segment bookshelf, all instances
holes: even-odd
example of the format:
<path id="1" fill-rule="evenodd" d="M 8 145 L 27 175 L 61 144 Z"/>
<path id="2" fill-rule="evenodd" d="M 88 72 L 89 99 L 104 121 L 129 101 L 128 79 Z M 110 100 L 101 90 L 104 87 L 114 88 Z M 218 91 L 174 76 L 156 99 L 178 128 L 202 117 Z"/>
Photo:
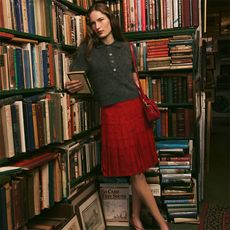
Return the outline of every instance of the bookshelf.
<path id="1" fill-rule="evenodd" d="M 162 213 L 169 222 L 185 221 L 189 218 L 196 222 L 198 217 L 198 202 L 197 193 L 198 189 L 197 182 L 198 172 L 196 166 L 197 159 L 200 147 L 197 139 L 199 131 L 200 115 L 200 95 L 199 52 L 200 23 L 199 14 L 200 5 L 199 1 L 191 1 L 190 6 L 188 1 L 166 1 L 162 0 L 134 1 L 124 0 L 122 1 L 106 1 L 107 5 L 111 8 L 120 20 L 122 29 L 127 40 L 133 42 L 135 49 L 138 69 L 144 91 L 148 96 L 154 98 L 161 111 L 161 118 L 155 123 L 153 127 L 159 159 L 159 164 L 156 168 L 148 170 L 159 172 L 152 175 L 147 172 L 147 178 L 157 190 L 160 199 L 156 198 Z M 155 177 L 159 177 L 159 181 L 152 183 Z M 153 223 L 148 218 L 145 223 Z M 186 205 L 181 202 L 193 204 Z"/>
<path id="2" fill-rule="evenodd" d="M 68 79 L 67 74 L 72 55 L 76 50 L 84 36 L 85 30 L 85 11 L 93 1 L 69 1 L 43 0 L 39 1 L 29 0 L 18 0 L 14 1 L 0 1 L 0 114 L 0 166 L 1 170 L 0 183 L 1 204 L 0 209 L 0 223 L 1 229 L 20 229 L 42 224 L 65 229 L 69 220 L 75 223 L 75 227 L 79 226 L 78 219 L 72 219 L 75 213 L 69 199 L 77 192 L 78 188 L 92 180 L 97 172 L 100 161 L 100 120 L 99 107 L 92 97 L 87 95 L 70 95 L 65 89 L 65 84 Z M 68 211 L 60 216 L 60 213 L 55 214 L 59 206 Z M 47 210 L 53 214 L 45 220 Z M 6 166 L 13 166 L 19 168 L 10 168 Z"/>

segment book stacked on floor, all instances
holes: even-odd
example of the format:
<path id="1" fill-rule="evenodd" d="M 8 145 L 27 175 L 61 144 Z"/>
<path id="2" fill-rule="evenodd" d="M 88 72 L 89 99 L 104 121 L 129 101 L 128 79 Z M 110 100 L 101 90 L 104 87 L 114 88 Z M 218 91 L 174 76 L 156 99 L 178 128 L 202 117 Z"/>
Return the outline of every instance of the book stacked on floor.
<path id="1" fill-rule="evenodd" d="M 106 177 L 100 176 L 97 180 L 99 184 L 100 195 L 101 199 L 104 216 L 105 216 L 106 226 L 129 226 L 130 208 L 130 188 L 129 181 L 128 177 L 116 177 L 118 178 L 110 177 Z"/>
<path id="2" fill-rule="evenodd" d="M 175 218 L 197 218 L 197 213 L 196 186 L 195 180 L 192 176 L 192 162 L 191 158 L 192 148 L 192 140 L 169 140 L 167 141 L 159 141 L 157 145 L 159 160 L 159 167 L 161 179 L 161 193 L 164 205 L 165 204 L 169 221 L 174 221 Z"/>

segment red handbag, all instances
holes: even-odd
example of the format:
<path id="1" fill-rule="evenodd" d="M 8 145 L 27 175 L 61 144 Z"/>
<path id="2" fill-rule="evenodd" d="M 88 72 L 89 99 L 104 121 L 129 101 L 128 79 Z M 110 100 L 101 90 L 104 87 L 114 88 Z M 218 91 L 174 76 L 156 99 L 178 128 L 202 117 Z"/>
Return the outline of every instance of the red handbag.
<path id="1" fill-rule="evenodd" d="M 134 52 L 132 43 L 130 43 L 130 49 L 131 51 L 134 68 L 135 71 L 137 75 L 139 86 L 139 88 L 137 85 L 139 91 L 140 97 L 143 103 L 144 107 L 145 114 L 147 119 L 150 123 L 160 118 L 160 111 L 158 107 L 153 99 L 148 97 L 148 96 L 144 94 L 143 89 L 142 89 L 140 81 L 139 76 L 136 65 L 136 60 Z"/>

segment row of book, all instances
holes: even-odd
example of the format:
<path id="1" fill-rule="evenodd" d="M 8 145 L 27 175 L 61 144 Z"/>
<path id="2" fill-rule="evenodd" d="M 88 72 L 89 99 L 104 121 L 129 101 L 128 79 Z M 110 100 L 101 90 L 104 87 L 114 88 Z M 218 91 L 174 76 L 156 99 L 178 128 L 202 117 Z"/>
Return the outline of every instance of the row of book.
<path id="1" fill-rule="evenodd" d="M 58 90 L 63 90 L 67 81 L 69 81 L 67 74 L 69 71 L 69 67 L 71 63 L 72 59 L 71 55 L 64 51 L 54 46 L 50 43 L 33 41 L 33 43 L 29 43 L 27 42 L 20 45 L 14 45 L 7 43 L 0 43 L 0 91 L 7 90 L 13 90 L 45 88 L 55 87 Z M 7 33 L 0 32 L 0 36 L 8 36 L 12 39 L 16 38 Z"/>
<path id="2" fill-rule="evenodd" d="M 180 73 L 176 74 L 165 74 L 158 76 L 142 76 L 140 80 L 143 89 L 146 94 L 153 98 L 156 103 L 160 105 L 166 103 L 171 104 L 175 104 L 192 103 L 193 101 L 193 84 L 192 73 L 178 74 Z"/>
<path id="3" fill-rule="evenodd" d="M 28 43 L 20 45 L 22 46 L 17 46 L 4 43 L 0 44 L 0 59 L 1 63 L 0 72 L 0 80 L 1 78 L 0 86 L 0 90 L 26 89 L 34 88 L 38 88 L 49 87 L 55 86 L 55 78 L 53 52 L 53 48 L 51 44 L 44 42 L 38 44 Z"/>
<path id="4" fill-rule="evenodd" d="M 191 69 L 193 66 L 193 40 L 191 35 L 175 35 L 175 36 L 159 39 L 154 39 L 143 41 L 139 41 L 133 42 L 137 59 L 137 67 L 139 71 L 165 70 L 172 69 Z"/>
<path id="5" fill-rule="evenodd" d="M 25 160 L 22 160 L 14 165 L 15 166 L 23 169 L 23 172 L 10 175 L 4 183 L 1 183 L 0 189 L 1 197 L 1 229 L 18 229 L 24 225 L 29 219 L 36 215 L 38 215 L 46 208 L 53 206 L 54 202 L 58 202 L 62 199 L 61 176 L 61 169 L 59 166 L 59 160 L 60 154 L 51 152 L 47 152 L 42 154 L 37 155 Z M 1 179 L 5 178 L 3 175 Z"/>
<path id="6" fill-rule="evenodd" d="M 73 11 L 68 9 L 68 7 L 57 1 L 52 1 L 52 25 L 54 42 L 59 43 L 66 45 L 79 46 L 81 42 L 84 38 L 86 33 L 86 17 L 83 15 L 76 15 Z"/>
<path id="7" fill-rule="evenodd" d="M 2 229 L 19 229 L 27 223 L 29 225 L 38 221 L 47 210 L 51 209 L 59 202 L 69 203 L 63 200 L 68 200 L 73 199 L 81 186 L 93 177 L 90 173 L 94 172 L 97 168 L 100 162 L 100 141 L 98 138 L 98 133 L 96 132 L 89 138 L 83 138 L 65 145 L 57 146 L 46 151 L 35 155 L 31 155 L 28 159 L 20 159 L 10 164 L 12 165 L 0 167 L 0 193 L 1 197 L 0 208 L 0 225 Z"/>
<path id="8" fill-rule="evenodd" d="M 77 189 L 80 183 L 79 180 L 84 177 L 84 180 L 86 176 L 92 172 L 96 174 L 94 171 L 100 164 L 100 144 L 101 144 L 99 136 L 99 131 L 97 130 L 87 137 L 82 138 L 77 140 L 78 141 L 73 141 L 59 145 L 54 146 L 54 150 L 62 153 L 61 157 L 62 171 L 62 181 L 63 197 L 69 199 L 74 196 L 78 189 Z"/>
<path id="9" fill-rule="evenodd" d="M 92 5 L 93 1 L 91 0 L 66 0 L 69 2 L 75 4 L 75 5 L 84 9 L 87 9 Z"/>
<path id="10" fill-rule="evenodd" d="M 98 104 L 94 101 L 88 100 L 77 101 L 76 99 L 70 99 L 70 95 L 66 93 L 50 92 L 48 93 L 44 93 L 29 97 L 23 98 L 20 96 L 14 96 L 0 100 L 1 107 L 0 108 L 0 134 L 2 141 L 0 147 L 0 159 L 9 158 L 21 153 L 35 150 L 53 143 L 62 143 L 67 140 L 69 140 L 76 134 L 99 126 L 100 121 Z"/>
<path id="11" fill-rule="evenodd" d="M 193 109 L 185 108 L 160 108 L 160 114 L 161 112 L 160 118 L 155 122 L 155 126 L 154 130 L 156 138 L 157 137 L 188 137 L 193 136 L 193 121 L 194 123 L 193 114 Z"/>
<path id="12" fill-rule="evenodd" d="M 189 27 L 195 27 L 199 25 L 198 4 L 198 0 L 121 0 L 123 1 L 117 0 L 119 1 L 114 1 L 114 4 L 108 3 L 109 6 L 114 6 L 110 8 L 115 11 L 114 12 L 115 15 L 120 15 L 123 19 L 123 23 L 122 25 L 124 32 L 147 31 L 158 29 L 182 28 Z"/>
<path id="13" fill-rule="evenodd" d="M 0 27 L 27 33 L 39 35 L 44 36 L 50 36 L 49 31 L 49 23 L 47 23 L 49 17 L 47 13 L 49 8 L 47 4 L 47 1 L 43 0 L 38 1 L 30 0 L 13 0 L 9 1 L 0 1 Z"/>

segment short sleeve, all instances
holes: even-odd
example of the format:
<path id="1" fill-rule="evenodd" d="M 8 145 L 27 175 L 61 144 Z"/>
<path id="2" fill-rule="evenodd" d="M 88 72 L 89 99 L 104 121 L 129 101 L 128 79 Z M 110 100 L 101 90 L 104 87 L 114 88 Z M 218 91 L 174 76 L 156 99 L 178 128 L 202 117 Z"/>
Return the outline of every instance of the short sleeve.
<path id="1" fill-rule="evenodd" d="M 86 45 L 84 44 L 82 44 L 77 51 L 73 56 L 71 65 L 70 66 L 70 71 L 84 70 L 87 71 L 88 69 L 88 64 L 86 59 L 85 54 Z"/>

